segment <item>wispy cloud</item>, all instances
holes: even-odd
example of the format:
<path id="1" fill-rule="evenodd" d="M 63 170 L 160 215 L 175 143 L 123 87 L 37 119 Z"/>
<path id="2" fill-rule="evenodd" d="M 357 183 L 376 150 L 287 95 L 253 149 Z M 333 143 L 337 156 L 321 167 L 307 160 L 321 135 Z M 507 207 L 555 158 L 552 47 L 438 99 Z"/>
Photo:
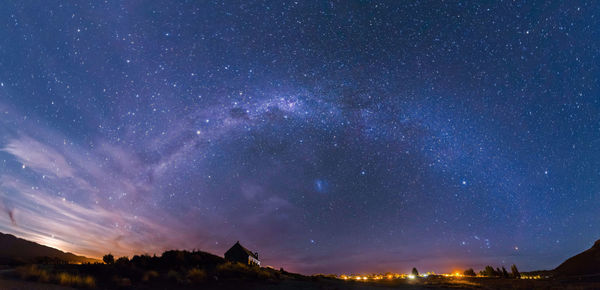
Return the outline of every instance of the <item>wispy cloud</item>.
<path id="1" fill-rule="evenodd" d="M 33 189 L 22 182 L 3 177 L 0 181 L 2 185 L 2 198 L 13 205 L 15 212 L 15 216 L 19 221 L 19 225 L 8 228 L 2 223 L 1 227 L 5 230 L 38 242 L 76 253 L 90 255 L 98 257 L 104 253 L 111 252 L 119 254 L 130 254 L 134 248 L 150 251 L 158 251 L 170 243 L 174 243 L 173 237 L 178 237 L 167 227 L 143 217 L 134 215 L 121 210 L 109 210 L 97 205 L 84 206 L 53 195 L 42 189 Z M 162 244 L 145 243 L 148 240 L 163 240 Z"/>
<path id="2" fill-rule="evenodd" d="M 25 134 L 19 133 L 8 140 L 2 150 L 24 166 L 17 171 L 7 171 L 0 174 L 0 206 L 6 214 L 0 217 L 0 230 L 47 245 L 75 253 L 98 257 L 105 253 L 110 252 L 120 255 L 129 255 L 141 252 L 158 252 L 176 245 L 189 248 L 198 247 L 186 232 L 184 225 L 163 210 L 152 199 L 153 186 L 146 173 L 154 171 L 153 167 L 145 164 L 134 154 L 121 147 L 99 140 L 99 145 L 92 150 L 68 143 L 63 147 L 43 142 Z M 65 136 L 52 131 L 49 140 L 66 140 Z"/>
<path id="3" fill-rule="evenodd" d="M 219 138 L 219 128 L 204 129 L 202 136 L 193 131 L 190 138 L 181 138 L 186 134 L 190 135 L 189 118 L 185 118 L 172 125 L 173 129 L 163 136 L 147 140 L 141 145 L 163 154 L 157 159 L 145 158 L 128 146 L 114 143 L 101 135 L 96 135 L 92 146 L 71 141 L 68 135 L 25 118 L 21 118 L 15 109 L 0 102 L 0 108 L 5 108 L 7 117 L 0 122 L 0 150 L 19 166 L 0 172 L 0 208 L 5 213 L 0 216 L 0 231 L 14 234 L 20 237 L 75 253 L 89 256 L 98 257 L 108 252 L 118 255 L 130 255 L 143 252 L 158 253 L 171 248 L 198 248 L 219 253 L 225 245 L 220 245 L 217 241 L 226 241 L 226 236 L 236 235 L 230 227 L 214 230 L 231 211 L 207 211 L 212 205 L 210 201 L 197 205 L 189 205 L 174 214 L 168 207 L 170 192 L 165 192 L 165 187 L 171 184 L 170 176 L 176 173 L 180 164 L 209 139 Z M 266 206 L 264 213 L 251 215 L 250 221 L 266 217 L 273 207 L 287 208 L 287 201 L 266 195 L 266 204 L 256 200 L 258 206 Z M 239 124 L 230 123 L 222 125 L 234 130 Z M 175 188 L 174 193 L 181 193 L 182 188 Z M 20 123 L 18 127 L 12 128 L 14 122 Z"/>
<path id="4" fill-rule="evenodd" d="M 73 177 L 73 169 L 67 160 L 58 152 L 49 146 L 41 144 L 40 142 L 28 137 L 23 137 L 18 139 L 11 139 L 8 143 L 2 150 L 15 156 L 15 158 L 26 166 L 28 166 L 44 174 L 55 175 L 62 178 Z"/>

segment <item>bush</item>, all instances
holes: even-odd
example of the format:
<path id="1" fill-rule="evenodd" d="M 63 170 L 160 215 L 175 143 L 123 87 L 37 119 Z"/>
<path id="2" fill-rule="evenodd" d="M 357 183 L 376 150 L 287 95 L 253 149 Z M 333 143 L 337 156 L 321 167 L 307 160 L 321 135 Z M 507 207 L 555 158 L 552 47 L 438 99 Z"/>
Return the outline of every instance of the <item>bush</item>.
<path id="1" fill-rule="evenodd" d="M 145 272 L 142 277 L 142 281 L 147 282 L 155 279 L 159 277 L 159 275 L 157 271 L 150 270 Z"/>
<path id="2" fill-rule="evenodd" d="M 240 263 L 236 263 L 229 262 L 218 265 L 216 269 L 217 273 L 217 276 L 225 278 L 242 279 L 248 279 L 252 280 L 256 279 L 260 280 L 277 279 L 279 278 L 280 273 L 276 273 L 276 271 L 268 269 L 264 269 L 256 266 L 250 266 Z"/>
<path id="3" fill-rule="evenodd" d="M 200 283 L 204 281 L 206 279 L 207 275 L 205 271 L 201 269 L 195 268 L 193 268 L 187 272 L 186 278 L 190 280 L 191 283 Z"/>
<path id="4" fill-rule="evenodd" d="M 41 269 L 34 265 L 27 265 L 29 266 L 18 267 L 16 270 L 17 274 L 21 277 L 21 279 L 37 281 L 46 283 L 52 281 L 61 285 L 68 286 L 95 288 L 95 279 L 91 276 L 80 276 L 72 274 L 66 273 L 59 273 L 55 275 L 51 275 L 47 270 Z"/>
<path id="5" fill-rule="evenodd" d="M 95 287 L 95 279 L 91 276 L 85 276 L 83 280 L 83 284 L 86 286 L 84 287 L 93 288 Z"/>
<path id="6" fill-rule="evenodd" d="M 89 276 L 82 277 L 82 276 L 67 273 L 61 272 L 63 273 L 59 273 L 56 277 L 57 282 L 61 285 L 66 286 L 82 287 L 93 288 L 95 287 L 95 280 L 93 277 Z"/>
<path id="7" fill-rule="evenodd" d="M 174 270 L 169 270 L 167 274 L 167 279 L 174 282 L 180 283 L 184 282 L 183 281 L 181 274 Z"/>
<path id="8" fill-rule="evenodd" d="M 104 256 L 103 257 L 103 261 L 107 264 L 113 264 L 114 262 L 114 257 L 113 255 L 109 253 L 110 254 L 108 254 Z"/>
<path id="9" fill-rule="evenodd" d="M 156 264 L 155 260 L 157 259 L 156 257 L 152 257 L 146 254 L 142 254 L 144 255 L 136 255 L 132 257 L 131 262 L 133 264 L 138 267 L 145 268 L 146 268 L 153 264 L 153 263 Z"/>
<path id="10" fill-rule="evenodd" d="M 270 271 L 258 268 L 259 269 L 255 269 L 258 275 L 256 276 L 260 279 L 264 280 L 275 279 L 280 278 L 274 273 Z"/>
<path id="11" fill-rule="evenodd" d="M 118 265 L 126 265 L 130 262 L 129 261 L 128 257 L 121 257 L 119 258 L 114 262 Z"/>
<path id="12" fill-rule="evenodd" d="M 117 276 L 113 277 L 113 283 L 119 288 L 124 288 L 131 287 L 132 285 L 131 279 L 124 277 L 115 277 Z"/>
<path id="13" fill-rule="evenodd" d="M 247 266 L 243 264 L 234 262 L 229 262 L 218 265 L 216 269 L 218 276 L 226 277 L 231 278 L 241 278 L 247 274 L 250 270 L 251 269 Z"/>
<path id="14" fill-rule="evenodd" d="M 316 278 L 325 279 L 337 279 L 337 276 L 333 274 L 325 274 L 320 273 L 312 275 L 312 277 Z"/>
<path id="15" fill-rule="evenodd" d="M 50 280 L 50 275 L 46 270 L 38 268 L 37 266 L 33 265 L 27 265 L 29 266 L 24 266 L 16 268 L 16 273 L 22 278 L 20 279 L 31 280 L 41 282 L 49 282 Z"/>

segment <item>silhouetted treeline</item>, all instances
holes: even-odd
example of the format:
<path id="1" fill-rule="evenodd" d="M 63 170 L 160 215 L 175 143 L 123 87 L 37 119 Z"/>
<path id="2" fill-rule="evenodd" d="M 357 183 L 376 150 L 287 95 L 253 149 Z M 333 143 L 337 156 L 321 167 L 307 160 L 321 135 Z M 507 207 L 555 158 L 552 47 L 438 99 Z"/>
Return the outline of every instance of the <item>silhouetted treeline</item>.
<path id="1" fill-rule="evenodd" d="M 106 287 L 126 287 L 138 285 L 160 288 L 175 284 L 183 286 L 204 285 L 214 286 L 220 283 L 231 283 L 238 280 L 253 281 L 278 280 L 283 276 L 290 276 L 287 272 L 273 269 L 228 262 L 221 257 L 200 251 L 185 251 L 171 250 L 164 252 L 161 256 L 151 255 L 136 255 L 131 258 L 125 257 L 115 258 L 112 254 L 108 254 L 103 257 L 104 264 L 93 264 L 81 265 L 78 269 L 83 275 L 91 275 L 96 278 L 98 285 Z"/>
<path id="2" fill-rule="evenodd" d="M 464 276 L 476 276 L 476 275 L 475 271 L 472 268 L 465 270 L 463 273 Z"/>
<path id="3" fill-rule="evenodd" d="M 0 265 L 6 265 L 15 267 L 16 266 L 20 266 L 30 264 L 35 264 L 56 265 L 60 265 L 69 264 L 69 261 L 56 257 L 40 256 L 42 257 L 37 257 L 28 259 L 16 258 L 0 258 Z"/>
<path id="4" fill-rule="evenodd" d="M 329 277 L 309 277 L 284 271 L 283 268 L 276 270 L 269 267 L 263 268 L 253 265 L 228 262 L 223 258 L 209 253 L 198 251 L 184 251 L 173 250 L 164 252 L 161 256 L 151 255 L 136 255 L 131 258 L 125 257 L 115 257 L 111 254 L 107 254 L 103 258 L 104 263 L 85 264 L 77 265 L 53 258 L 40 258 L 36 260 L 36 264 L 45 264 L 49 266 L 41 266 L 28 264 L 18 267 L 14 275 L 23 279 L 47 283 L 54 283 L 67 286 L 82 287 L 98 287 L 102 289 L 134 288 L 149 289 L 170 289 L 174 287 L 178 289 L 195 289 L 199 287 L 205 289 L 237 289 L 240 283 L 270 283 L 284 279 L 311 281 L 315 279 L 333 279 Z"/>
<path id="5" fill-rule="evenodd" d="M 146 254 L 142 255 L 135 255 L 130 259 L 127 257 L 120 257 L 115 260 L 114 256 L 112 254 L 108 254 L 103 257 L 103 261 L 107 264 L 110 265 L 114 264 L 116 266 L 135 267 L 145 269 L 170 269 L 198 267 L 205 269 L 216 268 L 217 265 L 225 263 L 225 260 L 221 257 L 204 252 L 198 251 L 191 252 L 187 251 L 170 250 L 165 252 L 160 256 L 155 255 L 151 256 Z"/>
<path id="6" fill-rule="evenodd" d="M 512 278 L 520 278 L 520 274 L 515 264 L 514 266 L 514 263 L 511 267 L 511 273 L 508 273 L 508 272 L 503 265 L 501 268 L 495 268 L 489 265 L 484 268 L 484 270 L 480 271 L 479 274 L 481 276 L 491 277 Z M 466 276 L 475 276 L 475 273 L 473 269 L 469 269 L 464 272 L 465 277 Z"/>

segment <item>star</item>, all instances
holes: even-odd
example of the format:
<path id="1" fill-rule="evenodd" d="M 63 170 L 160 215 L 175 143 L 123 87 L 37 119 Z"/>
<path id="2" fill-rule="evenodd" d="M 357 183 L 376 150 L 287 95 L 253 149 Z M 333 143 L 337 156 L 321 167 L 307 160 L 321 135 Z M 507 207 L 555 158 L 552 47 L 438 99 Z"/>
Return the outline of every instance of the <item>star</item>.
<path id="1" fill-rule="evenodd" d="M 266 265 L 282 265 L 302 273 L 349 273 L 410 270 L 404 261 L 419 261 L 419 271 L 449 271 L 448 254 L 457 268 L 504 261 L 535 270 L 559 264 L 579 246 L 600 238 L 589 226 L 600 223 L 594 189 L 600 188 L 599 119 L 596 49 L 600 44 L 597 12 L 600 4 L 589 0 L 585 6 L 537 5 L 535 12 L 521 2 L 455 2 L 413 4 L 403 1 L 353 4 L 345 0 L 320 6 L 307 1 L 289 4 L 241 5 L 228 1 L 145 2 L 145 6 L 62 2 L 59 10 L 51 1 L 5 1 L 0 87 L 0 208 L 14 218 L 0 218 L 3 231 L 35 240 L 55 234 L 65 251 L 95 256 L 109 252 L 121 256 L 134 256 L 142 249 L 201 248 L 218 255 L 237 240 L 264 255 Z M 540 257 L 543 248 L 553 250 L 554 257 Z M 97 231 L 118 223 L 117 231 Z M 102 241 L 119 241 L 118 248 Z"/>

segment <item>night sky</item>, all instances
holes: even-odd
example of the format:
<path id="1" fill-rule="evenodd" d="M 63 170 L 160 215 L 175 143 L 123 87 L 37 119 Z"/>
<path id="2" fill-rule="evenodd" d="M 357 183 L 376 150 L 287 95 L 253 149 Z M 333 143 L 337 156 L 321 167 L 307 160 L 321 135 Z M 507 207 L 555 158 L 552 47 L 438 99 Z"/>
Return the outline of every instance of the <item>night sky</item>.
<path id="1" fill-rule="evenodd" d="M 549 269 L 592 245 L 600 236 L 600 1 L 500 1 L 496 4 L 460 1 L 217 1 L 2 1 L 0 9 L 0 231 L 93 258 L 111 252 L 117 256 L 161 252 L 166 249 L 199 249 L 221 255 L 236 241 L 259 253 L 263 264 L 303 273 L 408 272 L 414 265 L 421 271 L 447 272 L 458 269 L 517 264 L 521 270 Z"/>

